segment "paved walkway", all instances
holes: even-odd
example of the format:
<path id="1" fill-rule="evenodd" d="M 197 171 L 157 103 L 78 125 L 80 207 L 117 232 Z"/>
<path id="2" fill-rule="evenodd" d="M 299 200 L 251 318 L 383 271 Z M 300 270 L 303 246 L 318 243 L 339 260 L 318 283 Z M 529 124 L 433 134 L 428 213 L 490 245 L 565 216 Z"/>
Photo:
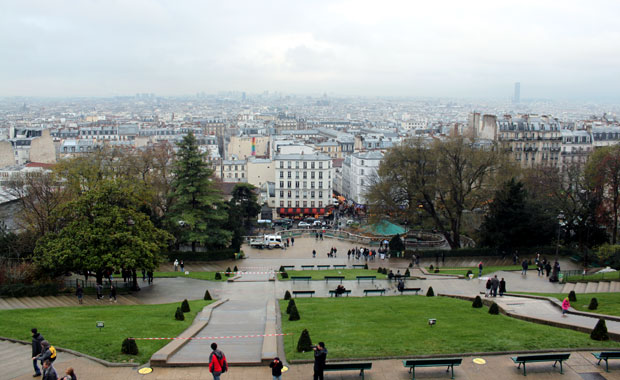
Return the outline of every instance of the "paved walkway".
<path id="1" fill-rule="evenodd" d="M 174 368 L 155 368 L 150 375 L 139 375 L 136 369 L 126 368 L 109 368 L 88 360 L 74 357 L 61 353 L 55 367 L 60 375 L 69 366 L 74 368 L 79 378 L 93 380 L 128 379 L 158 380 L 213 379 L 206 367 Z M 540 380 L 560 379 L 565 380 L 615 380 L 620 379 L 620 361 L 610 361 L 610 373 L 604 372 L 604 366 L 597 366 L 593 356 L 587 352 L 574 352 L 564 366 L 564 374 L 560 375 L 559 370 L 552 367 L 552 363 L 535 363 L 528 366 L 528 376 Z M 523 373 L 510 359 L 508 355 L 483 356 L 487 364 L 481 365 L 473 363 L 474 357 L 464 356 L 462 365 L 455 368 L 455 379 L 460 380 L 520 380 L 524 378 Z M 367 380 L 404 380 L 411 379 L 411 375 L 402 365 L 402 360 L 374 360 L 372 369 L 364 373 Z M 223 380 L 271 379 L 271 372 L 267 365 L 248 367 L 231 367 L 229 372 L 221 376 Z M 7 371 L 7 367 L 3 366 L 0 375 L 0 379 L 12 379 L 23 380 L 32 379 L 29 351 L 19 352 L 15 351 L 14 363 L 26 369 L 19 373 Z M 312 364 L 290 365 L 290 370 L 282 377 L 289 380 L 306 380 L 312 378 Z M 416 369 L 416 376 L 420 379 L 434 379 L 447 380 L 449 376 L 442 367 Z M 327 372 L 325 378 L 330 379 L 359 379 L 359 373 L 354 371 Z M 7 344 L 0 341 L 0 353 Z"/>

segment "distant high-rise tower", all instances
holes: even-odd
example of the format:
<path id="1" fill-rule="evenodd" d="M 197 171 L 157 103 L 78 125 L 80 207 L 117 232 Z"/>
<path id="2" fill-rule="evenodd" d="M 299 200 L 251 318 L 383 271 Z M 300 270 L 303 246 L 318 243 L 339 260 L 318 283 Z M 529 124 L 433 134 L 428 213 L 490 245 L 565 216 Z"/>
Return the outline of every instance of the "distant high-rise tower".
<path id="1" fill-rule="evenodd" d="M 516 103 L 520 103 L 520 82 L 516 82 L 514 86 L 514 92 L 513 103 L 518 104 Z"/>

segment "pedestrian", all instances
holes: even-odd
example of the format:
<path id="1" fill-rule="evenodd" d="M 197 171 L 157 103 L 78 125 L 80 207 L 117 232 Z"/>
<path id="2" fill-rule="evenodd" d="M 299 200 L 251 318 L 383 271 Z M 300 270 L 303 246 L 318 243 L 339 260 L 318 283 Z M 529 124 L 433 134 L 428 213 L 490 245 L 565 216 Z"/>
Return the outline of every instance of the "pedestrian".
<path id="1" fill-rule="evenodd" d="M 323 374 L 327 355 L 328 352 L 323 342 L 319 342 L 318 345 L 313 347 L 315 360 L 314 363 L 314 380 L 324 380 Z"/>
<path id="2" fill-rule="evenodd" d="M 351 254 L 351 250 L 349 249 L 347 253 L 347 260 L 350 260 Z"/>
<path id="3" fill-rule="evenodd" d="M 499 291 L 500 297 L 503 297 L 503 294 L 506 293 L 506 283 L 504 278 L 503 277 L 499 283 Z"/>
<path id="4" fill-rule="evenodd" d="M 228 368 L 228 364 L 227 363 L 226 358 L 223 352 L 217 349 L 217 345 L 215 342 L 211 344 L 212 351 L 209 357 L 208 367 L 213 376 L 213 380 L 220 380 L 220 375 L 226 372 Z"/>
<path id="5" fill-rule="evenodd" d="M 79 284 L 77 284 L 76 291 L 76 296 L 78 300 L 78 303 L 81 304 L 83 303 L 83 289 L 81 285 Z"/>
<path id="6" fill-rule="evenodd" d="M 485 297 L 489 297 L 489 296 L 491 289 L 491 279 L 489 278 L 486 283 L 485 288 L 486 288 L 485 293 Z"/>
<path id="7" fill-rule="evenodd" d="M 77 380 L 77 376 L 76 376 L 73 368 L 72 367 L 68 367 L 65 373 L 65 376 L 60 380 Z"/>
<path id="8" fill-rule="evenodd" d="M 112 302 L 117 302 L 116 293 L 117 293 L 116 288 L 114 285 L 111 285 L 110 288 L 109 301 Z"/>
<path id="9" fill-rule="evenodd" d="M 316 232 L 315 233 L 315 241 L 318 241 L 319 237 L 319 235 L 318 231 Z"/>
<path id="10" fill-rule="evenodd" d="M 312 253 L 312 257 L 315 258 L 316 256 L 316 250 L 313 250 Z"/>
<path id="11" fill-rule="evenodd" d="M 178 259 L 175 259 L 174 263 L 173 264 L 175 273 L 177 270 L 178 272 L 178 266 L 179 264 Z"/>
<path id="12" fill-rule="evenodd" d="M 38 332 L 37 328 L 31 328 L 32 340 L 32 355 L 33 365 L 35 373 L 33 377 L 41 376 L 41 372 L 37 364 L 37 356 L 41 355 L 42 347 L 41 343 L 44 341 L 44 337 Z"/>
<path id="13" fill-rule="evenodd" d="M 184 272 L 184 263 L 182 259 L 180 262 L 181 273 L 182 272 Z"/>
<path id="14" fill-rule="evenodd" d="M 528 263 L 528 262 L 525 258 L 522 263 L 522 275 L 526 276 L 527 275 Z"/>
<path id="15" fill-rule="evenodd" d="M 416 256 L 414 253 L 412 256 L 412 267 L 415 267 L 416 261 Z"/>
<path id="16" fill-rule="evenodd" d="M 546 276 L 549 277 L 551 272 L 552 267 L 551 266 L 550 262 L 547 262 L 545 266 Z"/>
<path id="17" fill-rule="evenodd" d="M 480 278 L 482 275 L 483 268 L 483 264 L 481 260 L 478 265 L 479 273 L 478 277 Z"/>
<path id="18" fill-rule="evenodd" d="M 497 275 L 495 275 L 491 281 L 491 289 L 492 297 L 497 297 L 497 293 L 499 285 L 499 281 L 497 277 Z"/>
<path id="19" fill-rule="evenodd" d="M 289 238 L 286 238 L 286 242 L 285 246 L 288 247 L 289 245 L 289 240 L 290 242 Z"/>
<path id="20" fill-rule="evenodd" d="M 103 299 L 103 287 L 101 283 L 97 283 L 96 288 L 97 300 L 99 301 L 102 297 Z"/>
<path id="21" fill-rule="evenodd" d="M 273 380 L 281 380 L 283 365 L 279 358 L 280 357 L 275 357 L 271 363 L 270 362 L 269 366 L 272 370 L 272 372 Z"/>
<path id="22" fill-rule="evenodd" d="M 397 286 L 398 291 L 403 292 L 404 288 L 405 288 L 404 281 L 401 279 L 400 278 Z"/>
<path id="23" fill-rule="evenodd" d="M 537 275 L 540 276 L 544 274 L 544 271 L 542 262 L 538 261 L 536 264 L 537 270 Z"/>
<path id="24" fill-rule="evenodd" d="M 148 283 L 151 284 L 153 283 L 154 274 L 153 271 L 148 271 L 147 274 L 148 279 Z"/>
<path id="25" fill-rule="evenodd" d="M 567 317 L 567 313 L 569 308 L 570 308 L 570 303 L 567 297 L 563 300 L 562 305 L 562 317 Z"/>
<path id="26" fill-rule="evenodd" d="M 56 372 L 50 360 L 45 360 L 43 363 L 43 375 L 42 380 L 58 380 L 58 377 Z"/>
<path id="27" fill-rule="evenodd" d="M 41 350 L 39 354 L 35 357 L 33 357 L 33 360 L 36 359 L 40 360 L 42 363 L 48 360 L 51 362 L 55 361 L 57 356 L 57 352 L 54 346 L 51 346 L 47 340 L 42 340 L 41 343 Z"/>
<path id="28" fill-rule="evenodd" d="M 323 232 L 320 232 L 319 237 L 320 235 L 320 239 L 322 242 L 323 238 Z"/>
<path id="29" fill-rule="evenodd" d="M 144 269 L 142 269 L 142 276 L 143 282 L 146 281 L 146 270 Z"/>
<path id="30" fill-rule="evenodd" d="M 291 246 L 295 246 L 294 245 L 295 240 L 294 237 L 291 237 Z"/>

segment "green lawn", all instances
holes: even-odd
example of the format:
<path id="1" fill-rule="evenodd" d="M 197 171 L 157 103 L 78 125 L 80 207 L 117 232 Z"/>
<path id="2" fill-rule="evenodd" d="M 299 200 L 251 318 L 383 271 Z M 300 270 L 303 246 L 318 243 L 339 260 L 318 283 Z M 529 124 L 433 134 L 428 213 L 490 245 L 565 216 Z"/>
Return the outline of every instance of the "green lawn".
<path id="1" fill-rule="evenodd" d="M 377 279 L 386 279 L 388 276 L 377 272 L 377 270 L 365 269 L 332 269 L 328 270 L 293 270 L 287 271 L 289 278 L 283 280 L 281 274 L 278 275 L 280 280 L 288 281 L 291 276 L 308 276 L 312 277 L 312 280 L 324 280 L 324 276 L 345 276 L 345 280 L 356 280 L 356 276 L 376 276 Z M 404 272 L 400 273 L 404 275 Z"/>
<path id="2" fill-rule="evenodd" d="M 471 352 L 524 350 L 581 347 L 609 347 L 620 348 L 620 342 L 600 342 L 591 340 L 588 334 L 523 321 L 500 315 L 490 315 L 487 308 L 473 309 L 470 302 L 442 297 L 409 296 L 403 297 L 296 298 L 295 301 L 302 320 L 290 322 L 285 311 L 288 301 L 280 300 L 283 333 L 294 333 L 293 338 L 286 336 L 284 340 L 287 359 L 312 359 L 312 353 L 296 353 L 297 342 L 303 329 L 308 329 L 313 343 L 325 342 L 331 358 L 355 358 L 437 354 L 454 354 Z M 428 325 L 428 318 L 437 318 L 437 324 L 433 328 Z"/>
<path id="3" fill-rule="evenodd" d="M 567 282 L 579 282 L 598 281 L 605 280 L 616 281 L 620 281 L 620 270 L 615 272 L 605 273 L 598 273 L 590 275 L 573 275 L 569 276 L 564 280 Z"/>
<path id="4" fill-rule="evenodd" d="M 474 275 L 474 278 L 477 278 L 479 270 L 477 266 L 473 267 L 441 267 L 440 265 L 438 273 L 443 274 L 449 274 L 466 276 L 467 273 L 470 269 Z M 522 269 L 520 265 L 512 265 L 508 266 L 483 266 L 482 276 L 499 271 L 519 271 Z M 429 267 L 424 268 L 430 273 L 434 273 L 435 267 L 432 271 Z"/>
<path id="5" fill-rule="evenodd" d="M 230 277 L 225 276 L 223 272 L 220 272 L 222 277 L 221 280 L 215 280 L 215 272 L 190 272 L 188 276 L 183 272 L 177 272 L 171 271 L 173 272 L 154 272 L 154 277 L 157 278 L 183 277 L 202 280 L 215 281 L 225 281 L 229 278 L 234 276 L 231 275 Z"/>
<path id="6" fill-rule="evenodd" d="M 185 321 L 178 321 L 174 319 L 175 310 L 181 303 L 153 305 L 103 306 L 87 306 L 29 309 L 0 310 L 1 336 L 30 341 L 31 337 L 30 331 L 34 326 L 53 345 L 74 350 L 113 362 L 126 362 L 132 359 L 136 362 L 143 363 L 148 361 L 154 352 L 170 342 L 169 340 L 137 341 L 139 352 L 137 356 L 124 355 L 120 353 L 122 341 L 127 337 L 174 337 L 187 328 L 193 321 L 197 312 L 213 301 L 189 301 L 191 311 L 185 314 Z M 96 325 L 96 321 L 105 321 L 105 326 L 100 332 Z"/>
<path id="7" fill-rule="evenodd" d="M 571 302 L 571 306 L 577 310 L 581 311 L 620 316 L 620 293 L 593 293 L 583 294 L 580 293 L 576 294 L 577 302 Z M 566 293 L 522 293 L 524 294 L 528 294 L 555 298 L 561 301 L 569 295 Z M 589 310 L 588 306 L 592 297 L 598 298 L 597 299 L 599 307 L 595 310 Z"/>

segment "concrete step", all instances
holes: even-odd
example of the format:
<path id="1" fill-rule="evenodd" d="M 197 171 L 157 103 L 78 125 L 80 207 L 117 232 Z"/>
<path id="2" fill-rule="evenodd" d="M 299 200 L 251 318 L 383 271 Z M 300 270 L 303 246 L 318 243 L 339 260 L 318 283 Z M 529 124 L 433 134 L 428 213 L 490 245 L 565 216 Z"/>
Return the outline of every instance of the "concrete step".
<path id="1" fill-rule="evenodd" d="M 585 293 L 594 293 L 597 291 L 599 284 L 599 282 L 595 282 L 591 281 L 586 283 Z"/>
<path id="2" fill-rule="evenodd" d="M 53 304 L 47 299 L 52 297 L 44 297 L 38 296 L 40 297 L 32 297 L 35 299 L 42 305 L 44 305 L 40 307 L 46 307 L 44 308 L 53 307 Z"/>
<path id="3" fill-rule="evenodd" d="M 2 378 L 11 379 L 26 375 L 29 376 L 34 373 L 32 362 L 29 358 L 31 354 L 31 346 L 8 342 L 4 341 L 0 341 L 0 354 L 2 358 Z"/>
<path id="4" fill-rule="evenodd" d="M 597 292 L 601 293 L 602 292 L 609 292 L 610 290 L 610 282 L 606 281 L 600 281 L 599 284 L 597 291 Z"/>
<path id="5" fill-rule="evenodd" d="M 27 308 L 27 306 L 22 302 L 21 302 L 19 298 L 6 298 L 5 300 L 10 304 L 12 309 L 16 309 Z"/>
<path id="6" fill-rule="evenodd" d="M 4 299 L 6 298 L 0 298 L 0 310 L 3 310 L 12 309 L 11 305 Z"/>
<path id="7" fill-rule="evenodd" d="M 620 282 L 618 281 L 614 281 L 610 282 L 610 292 L 620 292 Z"/>
<path id="8" fill-rule="evenodd" d="M 576 284 L 574 283 L 566 283 L 563 287 L 561 292 L 564 293 L 569 293 L 569 292 L 574 290 Z"/>
<path id="9" fill-rule="evenodd" d="M 124 305 L 135 305 L 139 304 L 135 298 L 135 297 L 127 295 L 118 295 L 117 298 L 118 303 Z"/>
<path id="10" fill-rule="evenodd" d="M 576 284 L 574 289 L 575 293 L 585 293 L 586 287 L 587 287 L 587 283 L 583 283 L 581 282 Z"/>

